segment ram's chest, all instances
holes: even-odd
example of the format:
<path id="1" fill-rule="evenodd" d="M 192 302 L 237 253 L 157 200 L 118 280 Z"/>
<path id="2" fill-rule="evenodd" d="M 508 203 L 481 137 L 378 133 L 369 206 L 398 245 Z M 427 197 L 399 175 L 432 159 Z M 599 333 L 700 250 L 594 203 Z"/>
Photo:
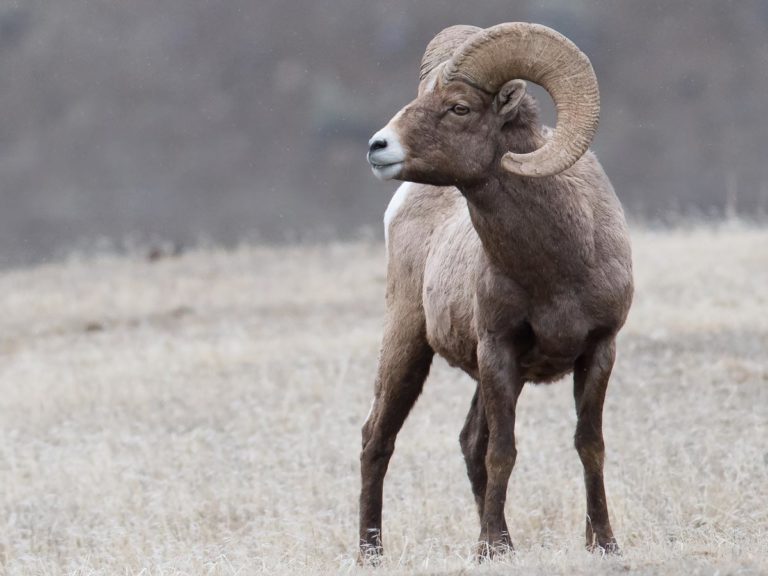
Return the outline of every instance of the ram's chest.
<path id="1" fill-rule="evenodd" d="M 480 288 L 487 280 L 488 266 L 479 249 L 474 255 L 465 251 L 467 245 L 460 242 L 445 242 L 431 254 L 425 269 L 422 298 L 426 321 L 427 338 L 433 349 L 453 366 L 457 366 L 477 379 L 479 373 L 477 361 L 478 334 L 483 326 L 495 334 L 502 334 L 513 348 L 518 360 L 523 378 L 534 381 L 549 381 L 570 370 L 576 358 L 583 350 L 590 327 L 578 298 L 561 295 L 538 302 L 511 281 L 505 283 L 498 279 L 493 282 L 494 290 L 487 294 Z"/>
<path id="2" fill-rule="evenodd" d="M 582 314 L 556 306 L 539 310 L 530 309 L 530 316 L 521 321 L 512 321 L 519 313 L 519 302 L 511 301 L 508 315 L 504 309 L 496 308 L 493 315 L 504 320 L 494 329 L 508 333 L 507 341 L 512 348 L 519 364 L 520 373 L 524 380 L 539 382 L 551 381 L 570 371 L 576 359 L 584 350 L 588 328 Z M 447 360 L 449 364 L 460 368 L 476 379 L 479 374 L 477 355 L 478 341 L 478 323 L 482 321 L 483 311 L 474 303 L 478 295 L 465 283 L 452 283 L 448 277 L 441 275 L 425 284 L 423 299 L 428 340 L 434 351 Z"/>

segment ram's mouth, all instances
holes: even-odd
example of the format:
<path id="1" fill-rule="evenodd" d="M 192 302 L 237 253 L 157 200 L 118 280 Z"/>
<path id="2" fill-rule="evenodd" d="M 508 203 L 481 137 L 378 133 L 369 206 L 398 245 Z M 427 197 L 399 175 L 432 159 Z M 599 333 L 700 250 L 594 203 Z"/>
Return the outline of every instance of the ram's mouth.
<path id="1" fill-rule="evenodd" d="M 373 172 L 376 177 L 381 180 L 387 180 L 395 178 L 399 175 L 402 169 L 404 162 L 402 161 L 384 164 L 369 161 Z"/>
<path id="2" fill-rule="evenodd" d="M 397 133 L 388 125 L 372 136 L 368 143 L 369 148 L 366 156 L 374 174 L 379 180 L 386 180 L 398 178 L 402 172 L 406 158 L 406 152 L 401 144 Z"/>
<path id="3" fill-rule="evenodd" d="M 404 163 L 401 161 L 397 162 L 382 164 L 374 162 L 370 162 L 371 167 L 376 170 L 385 169 L 389 167 L 402 165 Z"/>

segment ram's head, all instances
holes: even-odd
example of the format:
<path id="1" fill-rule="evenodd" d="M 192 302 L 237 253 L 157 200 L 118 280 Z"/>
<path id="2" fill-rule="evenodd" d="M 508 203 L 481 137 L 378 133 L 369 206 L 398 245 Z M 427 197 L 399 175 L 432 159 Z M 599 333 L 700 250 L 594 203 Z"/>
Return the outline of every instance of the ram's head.
<path id="1" fill-rule="evenodd" d="M 484 30 L 468 26 L 453 26 L 442 31 L 430 42 L 423 57 L 418 97 L 394 116 L 390 122 L 369 140 L 368 159 L 376 176 L 382 179 L 397 179 L 439 185 L 471 184 L 486 178 L 500 166 L 508 172 L 522 176 L 539 177 L 557 174 L 573 165 L 588 149 L 599 121 L 599 92 L 594 72 L 588 58 L 567 38 L 547 27 L 528 23 L 505 23 Z M 513 152 L 508 148 L 514 131 L 533 131 L 532 116 L 521 114 L 526 92 L 525 79 L 540 84 L 552 96 L 557 112 L 557 123 L 553 133 L 538 149 Z"/>

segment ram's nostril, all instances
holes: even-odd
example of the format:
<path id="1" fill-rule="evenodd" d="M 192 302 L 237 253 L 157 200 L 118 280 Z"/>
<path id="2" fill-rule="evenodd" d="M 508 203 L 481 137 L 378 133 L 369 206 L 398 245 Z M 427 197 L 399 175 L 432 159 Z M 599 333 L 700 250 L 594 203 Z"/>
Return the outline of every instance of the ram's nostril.
<path id="1" fill-rule="evenodd" d="M 369 151 L 371 152 L 375 152 L 375 151 L 387 148 L 388 142 L 387 144 L 387 140 L 383 139 L 377 139 L 370 144 Z"/>

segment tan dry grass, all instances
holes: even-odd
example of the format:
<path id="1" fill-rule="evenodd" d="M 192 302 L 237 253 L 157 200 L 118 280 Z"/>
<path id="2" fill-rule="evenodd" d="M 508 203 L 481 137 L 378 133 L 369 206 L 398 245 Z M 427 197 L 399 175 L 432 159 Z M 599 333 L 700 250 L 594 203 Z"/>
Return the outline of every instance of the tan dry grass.
<path id="1" fill-rule="evenodd" d="M 367 572 L 354 566 L 357 504 L 359 429 L 370 402 L 383 307 L 384 261 L 382 246 L 360 244 L 302 248 L 202 251 L 151 264 L 138 258 L 102 257 L 0 274 L 0 574 L 322 574 Z M 584 504 L 580 465 L 571 444 L 574 422 L 570 382 L 525 389 L 519 408 L 519 457 L 509 491 L 508 518 L 518 553 L 505 561 L 477 567 L 468 558 L 478 527 L 457 439 L 474 387 L 469 379 L 438 360 L 418 405 L 401 434 L 385 487 L 386 562 L 378 574 L 658 574 L 767 574 L 768 565 L 768 230 L 734 226 L 634 234 L 637 292 L 634 310 L 620 340 L 618 364 L 606 404 L 607 486 L 615 530 L 626 552 L 622 558 L 602 560 L 582 550 Z"/>

